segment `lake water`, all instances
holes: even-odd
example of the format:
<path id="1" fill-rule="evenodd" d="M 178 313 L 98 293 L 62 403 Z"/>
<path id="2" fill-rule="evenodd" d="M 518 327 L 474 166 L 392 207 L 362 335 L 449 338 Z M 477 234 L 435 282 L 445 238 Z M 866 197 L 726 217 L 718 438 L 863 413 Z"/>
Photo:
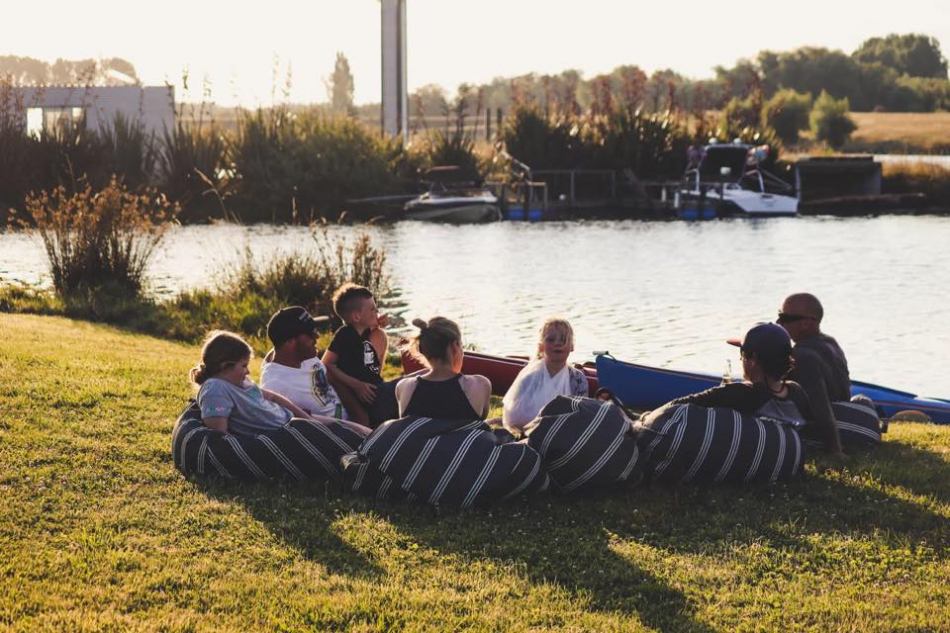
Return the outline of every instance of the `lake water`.
<path id="1" fill-rule="evenodd" d="M 388 253 L 388 268 L 405 318 L 447 315 L 461 324 L 465 341 L 488 353 L 532 353 L 539 323 L 550 314 L 567 317 L 575 328 L 577 362 L 590 359 L 594 350 L 608 350 L 617 357 L 658 366 L 723 372 L 728 358 L 738 371 L 738 351 L 722 342 L 729 336 L 739 335 L 758 321 L 773 319 L 784 296 L 795 291 L 815 292 L 825 305 L 824 330 L 837 337 L 848 355 L 854 378 L 931 395 L 950 397 L 950 317 L 950 216 L 882 216 L 866 218 L 791 218 L 752 221 L 735 219 L 703 223 L 624 221 L 555 222 L 536 224 L 502 223 L 474 226 L 452 226 L 409 222 L 369 228 L 331 227 L 330 232 L 352 234 L 365 229 Z M 256 256 L 316 246 L 307 227 L 219 226 L 181 226 L 170 233 L 152 268 L 153 287 L 160 295 L 206 284 L 249 245 Z M 20 233 L 0 233 L 0 279 L 46 284 L 42 247 L 32 238 Z"/>

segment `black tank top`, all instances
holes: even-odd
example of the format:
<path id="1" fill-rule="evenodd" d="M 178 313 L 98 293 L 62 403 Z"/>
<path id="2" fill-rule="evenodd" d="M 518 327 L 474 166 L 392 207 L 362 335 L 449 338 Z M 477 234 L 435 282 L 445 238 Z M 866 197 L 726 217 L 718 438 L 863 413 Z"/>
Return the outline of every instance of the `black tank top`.
<path id="1" fill-rule="evenodd" d="M 428 417 L 461 420 L 468 420 L 483 419 L 483 414 L 475 411 L 460 384 L 461 374 L 451 378 L 439 381 L 433 381 L 416 378 L 416 387 L 403 414 Z"/>

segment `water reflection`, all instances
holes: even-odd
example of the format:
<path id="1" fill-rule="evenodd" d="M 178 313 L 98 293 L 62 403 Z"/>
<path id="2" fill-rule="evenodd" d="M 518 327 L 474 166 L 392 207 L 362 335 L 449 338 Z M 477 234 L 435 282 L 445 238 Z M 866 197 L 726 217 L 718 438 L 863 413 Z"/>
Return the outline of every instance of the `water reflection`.
<path id="1" fill-rule="evenodd" d="M 721 372 L 735 353 L 722 339 L 741 333 L 758 320 L 772 320 L 784 295 L 805 289 L 818 295 L 826 306 L 825 329 L 840 340 L 850 359 L 854 377 L 934 395 L 950 396 L 950 382 L 944 375 L 950 350 L 947 311 L 950 282 L 950 218 L 930 216 L 885 216 L 873 218 L 808 218 L 759 221 L 728 220 L 705 223 L 618 221 L 530 224 L 501 223 L 462 227 L 415 223 L 366 228 L 387 251 L 390 270 L 406 317 L 447 315 L 461 322 L 466 340 L 489 352 L 528 354 L 534 349 L 538 324 L 547 316 L 557 314 L 572 320 L 577 335 L 577 360 L 589 359 L 593 350 L 609 350 L 616 356 L 650 364 Z M 183 226 L 171 232 L 152 269 L 157 293 L 207 285 L 250 246 L 258 258 L 279 250 L 316 249 L 308 228 L 298 227 Z M 36 282 L 43 278 L 42 248 L 21 234 L 0 234 L 0 277 Z M 329 233 L 354 233 L 353 227 L 333 227 Z"/>

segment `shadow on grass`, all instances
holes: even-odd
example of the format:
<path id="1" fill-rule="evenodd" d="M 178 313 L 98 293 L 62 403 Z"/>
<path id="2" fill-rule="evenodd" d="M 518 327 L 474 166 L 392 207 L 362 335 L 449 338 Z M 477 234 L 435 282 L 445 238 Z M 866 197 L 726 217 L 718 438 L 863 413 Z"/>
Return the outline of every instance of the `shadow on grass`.
<path id="1" fill-rule="evenodd" d="M 373 512 L 413 540 L 443 554 L 454 554 L 470 562 L 485 561 L 517 566 L 532 583 L 555 585 L 592 610 L 638 617 L 647 626 L 666 631 L 712 631 L 697 616 L 698 606 L 683 583 L 704 583 L 689 569 L 676 570 L 677 555 L 731 557 L 730 547 L 745 551 L 754 544 L 806 556 L 821 542 L 842 537 L 867 537 L 902 547 L 907 543 L 928 545 L 937 559 L 947 559 L 948 520 L 925 503 L 905 500 L 881 490 L 893 486 L 946 501 L 945 481 L 950 480 L 950 465 L 937 454 L 902 442 L 890 442 L 875 452 L 856 456 L 842 468 L 820 460 L 805 474 L 791 482 L 763 487 L 648 487 L 570 496 L 540 496 L 485 509 L 439 512 L 424 506 L 341 501 L 336 485 L 240 485 L 206 482 L 198 486 L 210 496 L 243 502 L 252 516 L 279 538 L 331 572 L 382 581 L 387 574 L 374 560 L 375 551 L 362 552 L 333 530 L 337 511 Z M 698 595 L 709 595 L 716 587 L 697 587 Z"/>
<path id="2" fill-rule="evenodd" d="M 325 501 L 339 496 L 337 483 L 319 482 L 308 484 L 248 484 L 215 480 L 200 480 L 195 482 L 198 489 L 211 497 L 225 501 L 239 500 L 253 517 L 284 543 L 300 552 L 307 559 L 324 566 L 328 573 L 360 578 L 379 578 L 382 573 L 378 566 L 361 552 L 339 536 L 332 525 L 336 518 L 332 504 Z"/>

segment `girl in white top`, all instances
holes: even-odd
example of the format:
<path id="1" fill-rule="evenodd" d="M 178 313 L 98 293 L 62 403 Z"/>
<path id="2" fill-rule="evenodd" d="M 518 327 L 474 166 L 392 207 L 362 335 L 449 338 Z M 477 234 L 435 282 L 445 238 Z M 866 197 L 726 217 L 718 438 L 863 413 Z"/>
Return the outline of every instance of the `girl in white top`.
<path id="1" fill-rule="evenodd" d="M 568 321 L 558 318 L 548 318 L 540 328 L 537 355 L 518 375 L 503 399 L 503 423 L 506 428 L 517 433 L 538 415 L 539 411 L 557 396 L 588 396 L 588 380 L 583 372 L 567 364 L 569 354 L 574 350 L 573 330 Z"/>

